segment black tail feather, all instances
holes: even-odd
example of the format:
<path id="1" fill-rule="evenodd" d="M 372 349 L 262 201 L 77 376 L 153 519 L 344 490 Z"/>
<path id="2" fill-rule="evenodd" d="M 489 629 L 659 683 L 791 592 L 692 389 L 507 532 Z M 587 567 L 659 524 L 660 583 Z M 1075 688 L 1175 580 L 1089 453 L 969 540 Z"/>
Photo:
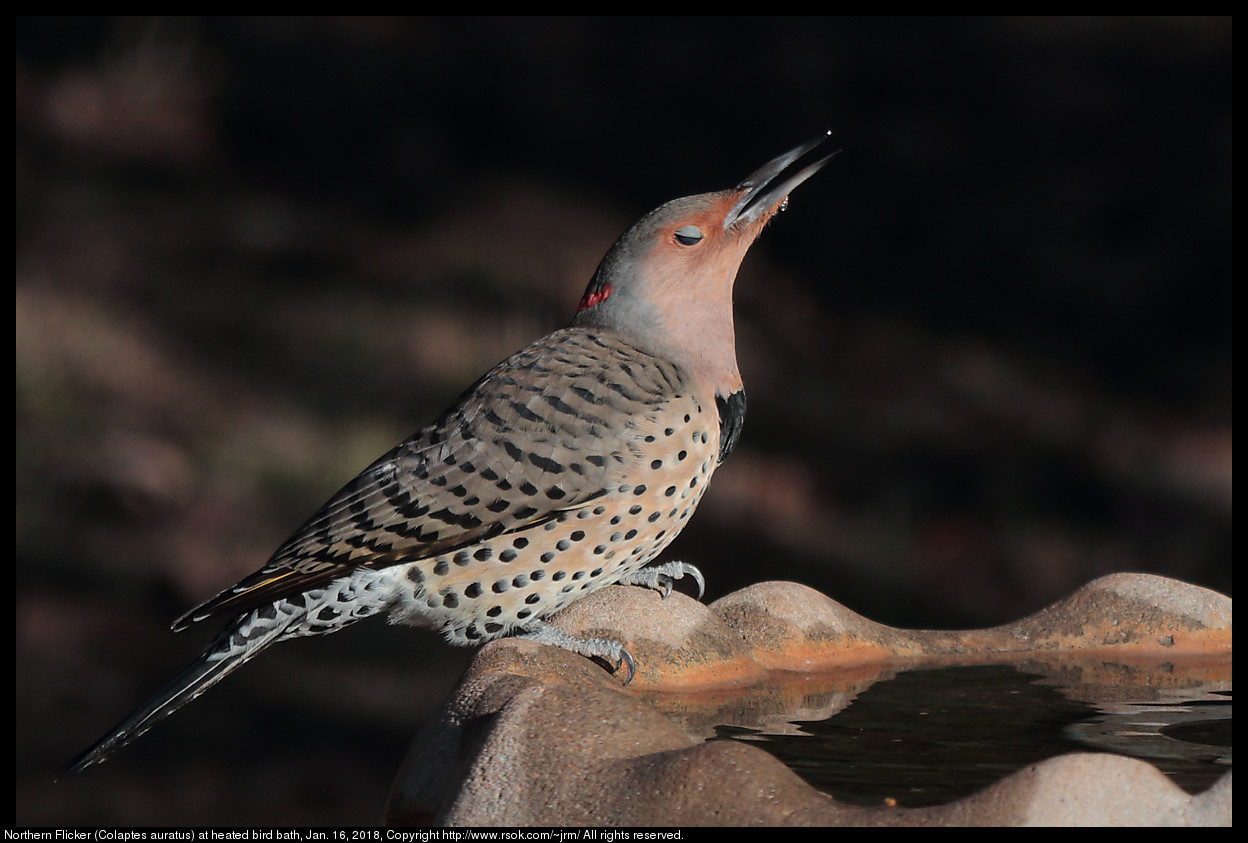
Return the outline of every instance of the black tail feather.
<path id="1" fill-rule="evenodd" d="M 134 741 L 162 720 L 206 691 L 246 661 L 252 653 L 239 653 L 232 655 L 226 650 L 212 647 L 100 740 L 61 768 L 56 775 L 57 781 L 76 774 L 107 759 L 111 755 Z"/>
<path id="2" fill-rule="evenodd" d="M 137 739 L 176 710 L 195 699 L 284 635 L 295 620 L 303 616 L 303 607 L 274 607 L 267 610 L 257 610 L 241 616 L 221 633 L 197 659 L 100 740 L 60 769 L 55 777 L 60 780 L 101 762 Z"/>

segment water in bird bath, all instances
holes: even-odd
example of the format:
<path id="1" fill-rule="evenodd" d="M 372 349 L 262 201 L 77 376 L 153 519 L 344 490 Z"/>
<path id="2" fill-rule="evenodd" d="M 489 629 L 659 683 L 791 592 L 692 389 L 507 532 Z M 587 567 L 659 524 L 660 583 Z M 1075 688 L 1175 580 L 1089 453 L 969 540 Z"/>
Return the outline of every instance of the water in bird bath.
<path id="1" fill-rule="evenodd" d="M 910 807 L 944 804 L 967 796 L 1032 763 L 1071 752 L 1111 752 L 1148 760 L 1191 794 L 1203 791 L 1231 768 L 1231 686 L 1229 657 L 1224 663 L 1125 664 L 1106 660 L 1057 659 L 1013 665 L 1001 664 L 884 671 L 876 677 L 789 679 L 789 690 L 777 695 L 770 686 L 761 705 L 748 703 L 748 695 L 718 706 L 719 724 L 700 730 L 707 739 L 746 741 L 769 751 L 814 787 L 844 803 L 866 805 L 895 804 Z"/>

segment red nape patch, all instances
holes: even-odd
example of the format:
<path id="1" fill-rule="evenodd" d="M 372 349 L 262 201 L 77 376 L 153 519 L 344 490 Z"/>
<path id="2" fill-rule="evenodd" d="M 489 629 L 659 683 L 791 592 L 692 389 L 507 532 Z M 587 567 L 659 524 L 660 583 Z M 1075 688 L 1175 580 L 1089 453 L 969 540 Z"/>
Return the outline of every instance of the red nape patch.
<path id="1" fill-rule="evenodd" d="M 610 296 L 613 292 L 613 285 L 607 284 L 597 290 L 586 292 L 581 301 L 578 307 L 578 312 L 591 308 L 599 304 Z"/>

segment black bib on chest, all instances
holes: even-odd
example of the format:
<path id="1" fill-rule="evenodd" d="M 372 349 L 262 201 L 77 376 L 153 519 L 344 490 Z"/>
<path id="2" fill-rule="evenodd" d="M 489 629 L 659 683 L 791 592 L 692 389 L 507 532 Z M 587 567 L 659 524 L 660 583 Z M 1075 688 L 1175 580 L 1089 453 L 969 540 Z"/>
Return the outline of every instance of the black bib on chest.
<path id="1" fill-rule="evenodd" d="M 744 390 L 739 390 L 726 397 L 716 395 L 716 401 L 719 415 L 720 431 L 719 460 L 721 464 L 732 451 L 739 437 L 743 426 L 746 409 L 746 398 Z"/>

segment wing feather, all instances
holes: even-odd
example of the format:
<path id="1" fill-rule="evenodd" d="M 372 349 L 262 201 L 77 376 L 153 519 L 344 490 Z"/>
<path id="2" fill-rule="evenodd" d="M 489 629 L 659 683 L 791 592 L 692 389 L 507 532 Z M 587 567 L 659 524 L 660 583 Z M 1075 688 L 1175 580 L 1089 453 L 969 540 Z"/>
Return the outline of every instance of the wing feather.
<path id="1" fill-rule="evenodd" d="M 580 509 L 618 485 L 640 458 L 641 431 L 659 420 L 664 404 L 678 397 L 686 378 L 676 365 L 647 353 L 618 336 L 572 327 L 548 336 L 505 360 L 473 385 L 442 417 L 386 453 L 340 490 L 275 552 L 261 569 L 182 616 L 172 626 L 176 630 L 213 616 L 238 613 L 325 585 L 361 567 L 380 568 L 453 553 L 501 533 L 531 529 L 566 511 Z"/>

